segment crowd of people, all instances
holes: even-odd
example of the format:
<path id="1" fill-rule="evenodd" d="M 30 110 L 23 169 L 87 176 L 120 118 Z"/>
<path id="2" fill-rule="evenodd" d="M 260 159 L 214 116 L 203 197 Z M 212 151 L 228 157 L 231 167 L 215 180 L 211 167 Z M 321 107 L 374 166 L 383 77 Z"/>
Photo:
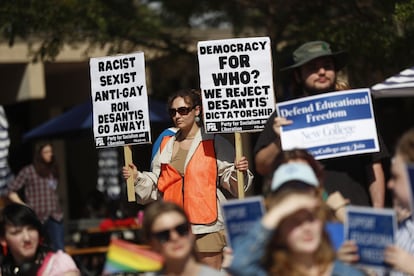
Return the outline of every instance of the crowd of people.
<path id="1" fill-rule="evenodd" d="M 387 159 L 391 158 L 379 132 L 379 152 L 316 160 L 306 149 L 283 150 L 281 144 L 281 127 L 296 123 L 274 112 L 268 119 L 254 147 L 254 164 L 250 164 L 245 156 L 237 158 L 232 144 L 219 134 L 206 133 L 203 127 L 201 94 L 199 89 L 184 89 L 175 92 L 168 98 L 168 111 L 174 126 L 164 131 L 154 144 L 150 171 L 141 171 L 133 162 L 124 166 L 122 172 L 124 179 L 133 178 L 137 203 L 145 206 L 142 227 L 144 237 L 149 246 L 163 257 L 163 270 L 145 275 L 385 275 L 414 275 L 414 226 L 412 218 L 410 180 L 406 172 L 406 165 L 414 162 L 414 130 L 409 130 L 401 136 L 392 159 L 391 176 L 388 183 L 384 172 Z M 79 275 L 80 271 L 71 257 L 64 252 L 63 215 L 56 192 L 59 176 L 51 143 L 43 143 L 36 148 L 33 163 L 23 168 L 14 178 L 7 169 L 7 195 L 10 202 L 2 210 L 0 226 L 0 240 L 3 252 L 1 263 L 1 275 Z M 386 188 L 392 191 L 394 208 L 398 219 L 396 241 L 384 250 L 384 261 L 389 267 L 382 272 L 358 266 L 359 252 L 356 242 L 348 239 L 335 245 L 334 234 L 329 226 L 334 223 L 342 225 L 346 219 L 346 206 L 352 205 L 384 208 Z M 338 77 L 338 73 L 346 64 L 347 53 L 342 51 L 334 52 L 326 41 L 312 41 L 303 44 L 293 52 L 293 65 L 280 69 L 293 80 L 290 85 L 293 99 L 330 92 L 350 89 L 349 85 Z M 263 177 L 263 194 L 266 213 L 229 248 L 226 241 L 224 213 L 219 205 L 225 201 L 238 198 L 240 186 L 246 193 L 252 185 L 254 176 L 251 167 Z M 243 174 L 243 184 L 239 185 L 237 176 Z M 24 187 L 24 194 L 17 193 Z"/>
<path id="2" fill-rule="evenodd" d="M 204 198 L 210 183 L 207 175 L 213 175 L 216 182 L 210 192 L 210 201 L 219 204 L 230 196 L 222 190 L 228 191 L 233 198 L 237 195 L 235 179 L 237 170 L 243 171 L 249 177 L 243 188 L 248 189 L 251 180 L 247 159 L 234 160 L 234 152 L 225 157 L 221 156 L 218 143 L 208 144 L 208 140 L 217 140 L 220 135 L 207 135 L 200 124 L 201 104 L 199 92 L 190 89 L 176 92 L 169 100 L 169 113 L 174 123 L 174 131 L 170 130 L 159 138 L 159 146 L 153 148 L 154 155 L 150 172 L 139 171 L 133 163 L 123 168 L 124 178 L 133 177 L 139 203 L 153 205 L 152 201 L 177 204 L 188 215 L 192 235 L 179 228 L 178 221 L 165 232 L 164 242 L 154 244 L 155 236 L 147 236 L 157 251 L 165 253 L 172 245 L 180 248 L 180 243 L 195 234 L 193 263 L 201 262 L 229 275 L 372 275 L 373 271 L 356 265 L 359 258 L 358 249 L 354 241 L 345 241 L 334 246 L 333 235 L 328 228 L 331 223 L 344 223 L 346 216 L 345 210 L 347 205 L 368 206 L 382 209 L 385 205 L 386 179 L 384 172 L 386 161 L 390 156 L 379 132 L 379 152 L 332 158 L 317 161 L 306 149 L 281 150 L 280 127 L 295 123 L 275 113 L 270 116 L 256 143 L 254 150 L 255 170 L 265 178 L 263 194 L 266 200 L 266 212 L 262 219 L 235 243 L 233 248 L 226 247 L 225 237 L 216 235 L 216 230 L 224 230 L 223 218 L 219 208 L 211 208 Z M 323 41 L 313 41 L 301 45 L 293 54 L 294 64 L 282 69 L 292 78 L 292 95 L 296 98 L 341 90 L 351 89 L 349 85 L 338 77 L 338 73 L 346 64 L 346 52 L 332 52 L 329 44 Z M 396 244 L 388 247 L 384 253 L 385 262 L 391 267 L 390 274 L 411 273 L 410 266 L 404 263 L 414 252 L 411 246 L 411 219 L 409 205 L 400 203 L 395 172 L 399 154 L 408 150 L 406 145 L 394 158 L 391 178 L 387 186 L 394 192 L 395 207 L 401 219 L 396 237 Z M 192 165 L 201 161 L 197 150 L 204 147 L 203 168 Z M 196 213 L 200 210 L 211 215 L 210 219 L 200 220 Z M 166 264 L 164 272 L 168 275 L 178 275 L 168 271 L 172 267 Z M 188 264 L 184 263 L 177 269 L 184 272 Z M 403 186 L 408 189 L 409 181 L 405 178 Z M 220 170 L 224 161 L 228 170 Z M 406 190 L 401 193 L 406 197 L 411 194 Z M 211 252 L 206 244 L 216 247 Z M 145 232 L 153 231 L 145 224 Z M 410 161 L 406 159 L 400 161 L 403 165 Z M 208 242 L 202 242 L 204 237 L 209 237 Z M 215 158 L 205 160 L 207 155 Z M 204 192 L 202 196 L 195 190 Z M 179 275 L 190 275 L 183 272 Z"/>
<path id="3" fill-rule="evenodd" d="M 321 160 L 325 173 L 324 189 L 330 194 L 338 191 L 353 204 L 380 207 L 384 207 L 385 193 L 385 178 L 383 168 L 383 162 L 389 154 L 379 134 L 380 151 L 372 154 L 357 155 Z M 338 79 L 338 73 L 345 65 L 346 52 L 332 52 L 329 44 L 323 41 L 314 41 L 303 44 L 293 52 L 294 64 L 283 69 L 292 78 L 293 94 L 296 98 L 315 95 L 344 89 L 343 81 Z M 259 137 L 254 149 L 255 163 L 257 172 L 265 176 L 272 173 L 274 166 L 274 159 L 281 150 L 280 135 L 280 126 L 292 124 L 292 122 L 274 112 L 270 117 Z"/>

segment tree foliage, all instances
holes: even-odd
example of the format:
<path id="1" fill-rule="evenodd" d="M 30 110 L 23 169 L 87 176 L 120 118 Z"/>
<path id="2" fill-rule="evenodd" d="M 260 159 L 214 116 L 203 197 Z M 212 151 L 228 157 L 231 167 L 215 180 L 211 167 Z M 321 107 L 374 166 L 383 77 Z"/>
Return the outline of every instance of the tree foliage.
<path id="1" fill-rule="evenodd" d="M 225 22 L 231 24 L 235 36 L 262 34 L 270 37 L 274 45 L 273 52 L 276 73 L 279 68 L 287 63 L 293 49 L 304 41 L 321 39 L 332 43 L 335 49 L 346 49 L 349 53 L 349 69 L 348 74 L 353 84 L 359 86 L 365 86 L 370 85 L 406 67 L 412 66 L 412 62 L 414 55 L 412 48 L 413 43 L 414 1 L 378 0 L 349 0 L 345 1 L 331 0 L 308 1 L 294 0 L 287 1 L 279 0 L 258 0 L 254 1 L 244 0 L 198 0 L 196 7 L 187 5 L 183 13 L 176 1 L 161 1 L 169 13 L 169 17 L 178 17 L 188 25 L 194 17 L 208 13 L 217 15 L 206 20 L 205 24 L 219 24 Z"/>
<path id="2" fill-rule="evenodd" d="M 22 39 L 32 46 L 34 60 L 53 60 L 66 42 L 72 45 L 87 41 L 91 48 L 111 45 L 109 53 L 128 52 L 138 49 L 154 49 L 164 56 L 180 54 L 194 56 L 195 30 L 205 28 L 230 28 L 234 37 L 265 35 L 270 37 L 273 44 L 275 72 L 288 62 L 292 49 L 305 41 L 319 39 L 331 42 L 334 49 L 346 49 L 349 53 L 348 74 L 352 83 L 357 86 L 368 86 L 406 67 L 412 66 L 414 55 L 412 48 L 414 44 L 414 0 L 348 0 L 344 1 L 332 0 L 317 0 L 313 1 L 293 0 L 288 1 L 278 0 L 200 0 L 196 1 L 190 0 L 86 0 L 3 0 L 0 4 L 0 32 L 12 47 L 16 39 Z M 39 47 L 32 45 L 38 38 L 41 42 Z M 188 74 L 195 74 L 196 70 L 188 70 Z"/>
<path id="3" fill-rule="evenodd" d="M 32 46 L 34 60 L 40 59 L 46 60 L 55 58 L 65 43 L 73 45 L 83 42 L 89 43 L 90 47 L 102 47 L 106 45 L 111 45 L 108 54 L 120 52 L 127 52 L 139 46 L 148 48 L 157 49 L 162 52 L 179 51 L 184 44 L 189 43 L 184 39 L 178 36 L 178 31 L 176 36 L 170 35 L 170 29 L 162 25 L 158 13 L 147 6 L 141 4 L 137 1 L 123 0 L 87 0 L 7 0 L 1 2 L 0 31 L 12 47 L 16 39 L 22 39 Z M 36 48 L 32 45 L 40 39 L 41 45 Z"/>

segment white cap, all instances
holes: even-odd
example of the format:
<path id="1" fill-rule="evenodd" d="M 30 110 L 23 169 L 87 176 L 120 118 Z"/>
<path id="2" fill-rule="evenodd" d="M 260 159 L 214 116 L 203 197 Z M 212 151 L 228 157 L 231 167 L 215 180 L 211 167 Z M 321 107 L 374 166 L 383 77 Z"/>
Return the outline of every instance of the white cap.
<path id="1" fill-rule="evenodd" d="M 278 189 L 287 182 L 293 181 L 297 181 L 302 182 L 311 186 L 318 187 L 319 182 L 312 168 L 305 163 L 293 162 L 292 163 L 288 163 L 280 165 L 276 170 L 273 175 L 272 181 L 271 190 L 274 191 Z"/>

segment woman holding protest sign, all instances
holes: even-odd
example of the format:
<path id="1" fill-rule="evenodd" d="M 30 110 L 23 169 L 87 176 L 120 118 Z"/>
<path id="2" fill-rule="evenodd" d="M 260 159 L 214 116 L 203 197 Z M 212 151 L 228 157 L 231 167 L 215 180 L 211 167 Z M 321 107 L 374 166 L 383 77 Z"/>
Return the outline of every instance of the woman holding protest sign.
<path id="1" fill-rule="evenodd" d="M 225 193 L 237 197 L 238 193 L 237 170 L 245 173 L 244 189 L 247 190 L 251 184 L 253 176 L 248 169 L 248 162 L 245 156 L 235 161 L 234 147 L 225 139 L 219 135 L 207 134 L 201 126 L 201 102 L 200 91 L 192 89 L 185 89 L 177 92 L 168 99 L 169 114 L 178 130 L 174 136 L 164 138 L 152 164 L 152 172 L 140 172 L 133 163 L 123 168 L 123 174 L 126 179 L 132 176 L 135 182 L 135 190 L 138 202 L 144 204 L 161 199 L 174 202 L 183 208 L 189 216 L 193 232 L 196 236 L 196 250 L 201 261 L 215 268 L 221 268 L 222 250 L 225 246 L 224 227 L 224 221 L 219 205 L 220 201 L 226 200 Z"/>

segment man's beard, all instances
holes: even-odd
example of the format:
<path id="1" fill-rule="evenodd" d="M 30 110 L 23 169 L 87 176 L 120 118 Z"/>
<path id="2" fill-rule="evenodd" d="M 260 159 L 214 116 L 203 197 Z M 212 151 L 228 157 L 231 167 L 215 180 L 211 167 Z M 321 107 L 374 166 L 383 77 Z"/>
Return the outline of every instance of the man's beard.
<path id="1" fill-rule="evenodd" d="M 335 90 L 335 81 L 331 86 L 324 89 L 318 89 L 311 87 L 304 87 L 304 92 L 308 95 L 316 95 L 325 93 L 330 92 L 334 92 Z"/>

